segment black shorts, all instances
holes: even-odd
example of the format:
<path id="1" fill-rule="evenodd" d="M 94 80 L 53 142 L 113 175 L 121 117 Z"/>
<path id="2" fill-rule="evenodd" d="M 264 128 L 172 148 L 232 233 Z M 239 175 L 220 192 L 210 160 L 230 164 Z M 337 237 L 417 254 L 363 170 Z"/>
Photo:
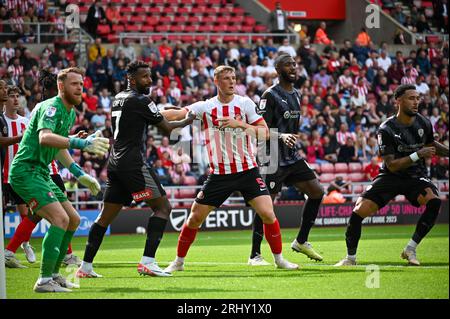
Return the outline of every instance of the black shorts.
<path id="1" fill-rule="evenodd" d="M 63 193 L 67 192 L 66 191 L 66 190 L 63 179 L 62 178 L 59 174 L 52 174 L 50 176 L 55 184 L 60 188 Z"/>
<path id="2" fill-rule="evenodd" d="M 166 195 L 166 194 L 158 178 L 151 168 L 150 168 L 145 165 L 140 170 L 124 171 L 114 171 L 108 170 L 107 173 L 108 178 L 104 197 L 104 201 L 110 203 L 122 204 L 125 206 L 129 206 L 133 200 L 137 202 L 145 201 L 158 198 Z"/>
<path id="3" fill-rule="evenodd" d="M 215 174 L 209 175 L 201 190 L 197 195 L 195 200 L 198 204 L 220 207 L 227 198 L 235 191 L 239 191 L 247 202 L 261 195 L 269 195 L 267 188 L 259 172 L 259 168 L 255 168 L 239 173 L 221 175 Z"/>
<path id="4" fill-rule="evenodd" d="M 430 187 L 434 194 L 438 196 L 438 189 L 428 178 L 424 177 L 419 178 L 403 177 L 392 175 L 378 175 L 372 183 L 372 184 L 368 186 L 366 191 L 361 194 L 361 197 L 369 199 L 377 204 L 379 208 L 384 207 L 389 201 L 393 199 L 398 195 L 404 195 L 409 202 L 414 206 L 419 207 L 420 205 L 417 200 L 420 195 L 425 195 L 426 193 L 425 189 Z"/>
<path id="5" fill-rule="evenodd" d="M 316 179 L 317 178 L 314 172 L 305 160 L 302 159 L 292 164 L 285 166 L 280 166 L 277 171 L 273 174 L 267 174 L 265 177 L 265 183 L 269 186 L 269 190 L 270 194 L 276 194 L 280 192 L 284 183 L 286 186 L 290 186 L 298 182 L 302 182 Z"/>
<path id="6" fill-rule="evenodd" d="M 6 204 L 10 202 L 12 203 L 10 204 L 17 205 L 26 204 L 26 203 L 13 189 L 9 183 L 5 183 L 7 184 L 3 184 L 3 193 L 4 199 Z"/>

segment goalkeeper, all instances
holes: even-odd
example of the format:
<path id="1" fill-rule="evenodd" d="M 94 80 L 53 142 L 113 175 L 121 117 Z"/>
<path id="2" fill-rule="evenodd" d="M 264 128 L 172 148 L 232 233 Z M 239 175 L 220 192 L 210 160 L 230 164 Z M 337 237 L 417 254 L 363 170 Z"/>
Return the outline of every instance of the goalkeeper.
<path id="1" fill-rule="evenodd" d="M 100 136 L 96 133 L 84 139 L 68 136 L 76 118 L 74 106 L 80 104 L 82 99 L 83 73 L 79 68 L 69 68 L 60 71 L 57 78 L 58 90 L 58 95 L 42 102 L 32 117 L 20 144 L 19 149 L 12 163 L 10 174 L 10 183 L 15 192 L 26 202 L 33 213 L 47 220 L 51 225 L 42 242 L 42 257 L 40 275 L 34 287 L 35 292 L 70 292 L 72 288 L 78 288 L 78 286 L 66 280 L 59 272 L 60 267 L 68 246 L 80 222 L 80 217 L 65 195 L 52 180 L 49 175 L 48 166 L 53 159 L 57 159 L 85 186 L 95 195 L 100 191 L 100 185 L 95 179 L 85 173 L 73 160 L 67 150 L 76 148 L 101 156 L 105 155 L 109 147 L 109 140 Z"/>

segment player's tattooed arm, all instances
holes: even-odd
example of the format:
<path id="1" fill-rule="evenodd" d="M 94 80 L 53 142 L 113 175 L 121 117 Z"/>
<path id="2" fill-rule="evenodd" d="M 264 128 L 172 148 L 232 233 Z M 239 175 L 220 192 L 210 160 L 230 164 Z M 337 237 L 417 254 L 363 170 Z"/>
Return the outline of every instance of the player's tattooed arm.
<path id="1" fill-rule="evenodd" d="M 393 154 L 389 154 L 382 157 L 389 171 L 394 172 L 403 170 L 407 168 L 413 164 L 415 162 L 410 158 L 412 157 L 408 156 L 396 159 L 395 158 Z M 436 151 L 435 147 L 423 147 L 423 148 L 416 152 L 418 157 L 421 158 L 431 158 L 434 154 L 435 156 Z"/>
<path id="2" fill-rule="evenodd" d="M 430 146 L 434 146 L 436 150 L 436 155 L 440 156 L 441 157 L 449 157 L 449 147 L 442 144 L 436 141 L 434 141 L 434 143 Z"/>

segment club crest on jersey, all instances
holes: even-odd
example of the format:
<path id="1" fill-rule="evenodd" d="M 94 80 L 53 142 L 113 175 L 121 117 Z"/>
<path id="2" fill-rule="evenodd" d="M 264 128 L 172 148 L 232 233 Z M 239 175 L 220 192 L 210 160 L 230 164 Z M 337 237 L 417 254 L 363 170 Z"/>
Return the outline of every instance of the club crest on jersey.
<path id="1" fill-rule="evenodd" d="M 290 112 L 288 111 L 286 111 L 283 116 L 284 116 L 285 119 L 289 119 L 290 117 Z"/>
<path id="2" fill-rule="evenodd" d="M 264 110 L 266 107 L 267 99 L 261 99 L 259 104 L 259 108 L 260 110 Z"/>
<path id="3" fill-rule="evenodd" d="M 154 102 L 151 102 L 148 106 L 151 112 L 153 113 L 157 113 L 158 111 L 158 109 Z"/>
<path id="4" fill-rule="evenodd" d="M 9 133 L 8 132 L 6 125 L 3 129 L 3 133 L 5 136 Z"/>
<path id="5" fill-rule="evenodd" d="M 51 106 L 46 110 L 46 116 L 48 117 L 52 117 L 56 114 L 56 110 L 57 110 L 55 107 Z"/>
<path id="6" fill-rule="evenodd" d="M 421 138 L 424 134 L 424 130 L 422 129 L 418 129 L 418 134 Z"/>
<path id="7" fill-rule="evenodd" d="M 272 190 L 275 186 L 275 182 L 272 181 L 272 183 L 271 181 L 269 185 L 270 187 Z"/>

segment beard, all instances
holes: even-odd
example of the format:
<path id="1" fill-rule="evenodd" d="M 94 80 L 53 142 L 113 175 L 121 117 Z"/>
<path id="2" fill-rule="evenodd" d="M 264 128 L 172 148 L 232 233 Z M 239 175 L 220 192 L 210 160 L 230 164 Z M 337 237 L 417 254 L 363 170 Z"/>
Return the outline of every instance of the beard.
<path id="1" fill-rule="evenodd" d="M 136 89 L 139 94 L 145 95 L 149 95 L 150 93 L 150 87 L 144 87 L 136 86 Z"/>
<path id="2" fill-rule="evenodd" d="M 291 83 L 295 83 L 296 79 L 295 78 L 293 79 L 290 77 L 288 73 L 281 73 L 281 78 L 285 81 Z"/>
<path id="3" fill-rule="evenodd" d="M 404 110 L 404 114 L 410 117 L 412 117 L 416 116 L 418 112 L 413 111 L 409 110 Z"/>

